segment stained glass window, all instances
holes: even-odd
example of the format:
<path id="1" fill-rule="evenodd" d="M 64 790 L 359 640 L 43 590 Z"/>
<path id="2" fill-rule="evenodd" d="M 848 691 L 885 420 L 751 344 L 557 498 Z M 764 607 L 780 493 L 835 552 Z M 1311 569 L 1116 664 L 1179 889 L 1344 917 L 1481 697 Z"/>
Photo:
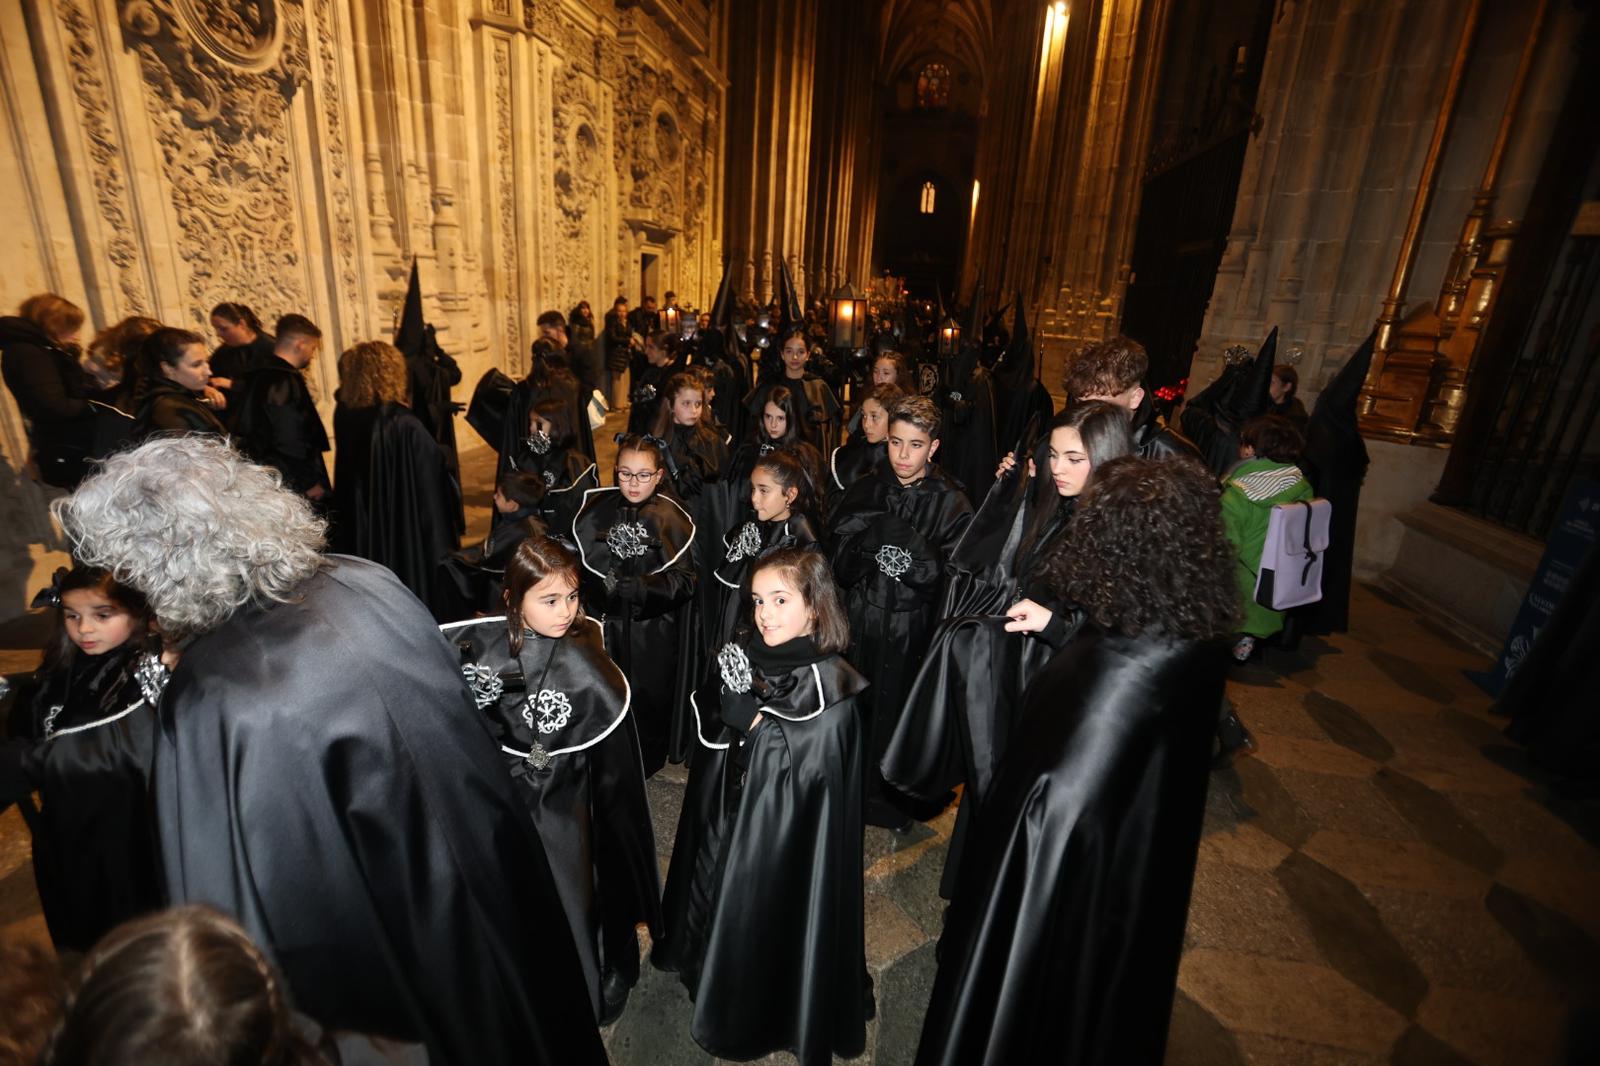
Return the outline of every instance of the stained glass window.
<path id="1" fill-rule="evenodd" d="M 925 109 L 936 109 L 948 107 L 949 103 L 951 74 L 949 70 L 943 63 L 929 63 L 923 67 L 918 76 L 916 86 L 916 106 Z"/>

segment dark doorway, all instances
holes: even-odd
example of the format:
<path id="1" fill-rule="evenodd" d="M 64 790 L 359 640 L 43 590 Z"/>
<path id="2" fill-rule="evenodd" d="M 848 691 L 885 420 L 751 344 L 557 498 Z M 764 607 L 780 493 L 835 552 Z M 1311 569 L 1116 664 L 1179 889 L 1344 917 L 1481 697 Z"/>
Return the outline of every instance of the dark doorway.
<path id="1" fill-rule="evenodd" d="M 640 260 L 640 304 L 647 297 L 655 297 L 659 300 L 660 294 L 657 290 L 659 282 L 659 257 L 655 254 L 641 253 Z"/>
<path id="2" fill-rule="evenodd" d="M 1274 4 L 1269 0 L 1204 0 L 1176 8 L 1168 30 L 1163 74 L 1131 261 L 1131 280 L 1123 303 L 1122 331 L 1145 345 L 1151 358 L 1149 381 L 1153 386 L 1171 385 L 1188 374 L 1231 223 L 1246 148 L 1259 123 L 1254 107 Z"/>

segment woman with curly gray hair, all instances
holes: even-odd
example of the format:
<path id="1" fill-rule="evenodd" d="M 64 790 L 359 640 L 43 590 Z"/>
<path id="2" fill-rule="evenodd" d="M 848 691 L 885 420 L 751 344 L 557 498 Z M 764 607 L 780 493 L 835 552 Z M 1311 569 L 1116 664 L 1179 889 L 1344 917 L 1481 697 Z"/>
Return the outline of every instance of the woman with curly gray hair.
<path id="1" fill-rule="evenodd" d="M 942 956 L 917 1058 L 918 1066 L 984 1062 L 1161 1063 L 1163 1055 L 1200 835 L 1211 755 L 1210 740 L 1227 670 L 1226 644 L 1238 611 L 1232 551 L 1223 532 L 1217 484 L 1196 461 L 1123 457 L 1099 467 L 1069 523 L 1067 555 L 1045 576 L 1088 620 L 1029 685 L 1017 723 L 975 821 L 940 945 Z"/>
<path id="2" fill-rule="evenodd" d="M 364 560 L 320 554 L 325 528 L 303 496 L 283 486 L 277 472 L 248 462 L 215 437 L 160 438 L 113 457 L 55 510 L 82 557 L 143 593 L 166 635 L 188 640 L 163 697 L 153 773 L 157 837 L 172 902 L 209 901 L 235 916 L 280 965 L 302 1009 L 324 1025 L 425 1043 L 435 1061 L 490 1063 L 518 1061 L 604 1062 L 604 1051 L 545 856 L 458 670 L 457 658 L 421 605 L 387 569 Z M 479 1000 L 468 989 L 493 990 Z"/>

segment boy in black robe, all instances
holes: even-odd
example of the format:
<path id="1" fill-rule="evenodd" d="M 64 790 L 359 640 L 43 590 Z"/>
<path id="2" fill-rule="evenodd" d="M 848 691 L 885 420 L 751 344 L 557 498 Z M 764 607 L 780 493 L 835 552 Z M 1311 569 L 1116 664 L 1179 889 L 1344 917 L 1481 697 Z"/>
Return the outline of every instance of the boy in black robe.
<path id="1" fill-rule="evenodd" d="M 307 317 L 290 313 L 277 320 L 274 354 L 245 376 L 240 407 L 233 426 L 237 443 L 247 456 L 278 471 L 287 487 L 307 497 L 319 510 L 328 507 L 331 488 L 323 455 L 330 443 L 303 373 L 320 348 L 322 333 Z"/>
<path id="2" fill-rule="evenodd" d="M 909 828 L 910 816 L 883 781 L 877 766 L 899 719 L 906 695 L 920 665 L 935 621 L 945 559 L 971 518 L 973 508 L 962 488 L 931 461 L 938 448 L 941 423 L 938 407 L 927 397 L 907 397 L 896 401 L 890 412 L 887 461 L 844 491 L 832 520 L 833 564 L 836 579 L 845 593 L 852 640 L 848 658 L 866 673 L 872 685 L 863 698 L 869 739 L 867 823 L 902 830 Z"/>
<path id="3" fill-rule="evenodd" d="M 1144 378 L 1149 366 L 1148 356 L 1143 346 L 1130 338 L 1121 335 L 1088 347 L 1077 355 L 1067 373 L 1066 384 L 1070 401 L 1100 400 L 1122 407 L 1129 412 L 1137 454 L 1146 458 L 1165 458 L 1182 455 L 1200 459 L 1199 450 L 1184 436 L 1157 421 L 1153 398 L 1145 386 Z"/>

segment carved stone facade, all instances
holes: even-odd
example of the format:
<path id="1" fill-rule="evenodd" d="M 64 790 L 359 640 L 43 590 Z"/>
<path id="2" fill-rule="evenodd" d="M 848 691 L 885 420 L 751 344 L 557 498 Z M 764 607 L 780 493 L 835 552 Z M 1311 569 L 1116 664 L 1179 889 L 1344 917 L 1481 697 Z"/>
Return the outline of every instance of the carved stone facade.
<path id="1" fill-rule="evenodd" d="M 86 333 L 138 312 L 209 333 L 208 309 L 224 299 L 248 303 L 268 322 L 286 311 L 304 312 L 325 329 L 325 354 L 308 373 L 317 397 L 331 406 L 338 351 L 357 340 L 390 336 L 413 256 L 420 261 L 427 313 L 471 382 L 491 366 L 523 372 L 537 313 L 588 299 L 600 315 L 618 294 L 637 302 L 647 282 L 689 304 L 709 304 L 720 276 L 724 78 L 712 55 L 713 10 L 706 0 L 95 0 L 21 0 L 0 6 L 0 171 L 12 193 L 0 207 L 11 249 L 0 269 L 0 307 L 8 311 L 33 292 L 58 291 L 90 313 Z M 0 617 L 15 613 L 38 571 L 58 559 L 42 491 L 25 476 L 25 435 L 9 394 L 0 396 L 0 509 L 22 518 L 0 535 Z"/>

